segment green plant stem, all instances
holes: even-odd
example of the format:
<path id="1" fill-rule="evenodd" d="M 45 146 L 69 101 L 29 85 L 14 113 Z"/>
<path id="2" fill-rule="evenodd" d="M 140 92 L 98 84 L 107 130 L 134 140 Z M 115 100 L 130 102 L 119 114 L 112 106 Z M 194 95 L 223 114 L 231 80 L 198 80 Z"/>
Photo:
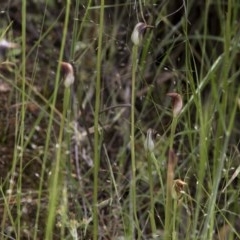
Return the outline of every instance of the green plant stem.
<path id="1" fill-rule="evenodd" d="M 100 161 L 99 136 L 98 126 L 99 118 L 100 105 L 101 99 L 100 100 L 101 82 L 101 77 L 102 55 L 102 46 L 104 27 L 104 4 L 105 4 L 104 0 L 101 0 L 100 13 L 99 26 L 98 43 L 97 64 L 97 69 L 96 88 L 95 92 L 96 96 L 95 104 L 94 119 L 94 169 L 93 202 L 93 239 L 96 240 L 98 239 L 98 181 L 99 165 Z"/>
<path id="2" fill-rule="evenodd" d="M 158 177 L 160 182 L 161 190 L 162 188 L 163 199 L 165 199 L 165 195 L 164 191 L 165 187 L 164 187 L 162 175 L 161 170 L 160 162 L 157 160 L 153 152 L 152 151 L 149 155 L 150 160 L 153 164 L 154 163 L 156 169 L 158 174 Z"/>
<path id="3" fill-rule="evenodd" d="M 84 15 L 81 20 L 83 22 L 81 23 L 85 23 L 87 20 L 88 15 L 89 17 L 89 10 L 92 4 L 92 0 L 88 0 L 88 3 L 86 7 L 86 12 L 85 10 Z M 79 39 L 81 35 L 83 30 L 84 25 L 85 24 L 80 24 L 79 30 L 77 34 L 77 38 L 75 39 Z"/>
<path id="4" fill-rule="evenodd" d="M 65 118 L 67 112 L 67 108 L 70 95 L 70 89 L 65 89 L 64 97 L 64 101 L 63 112 L 61 121 L 57 145 L 55 162 L 52 169 L 52 176 L 50 184 L 48 214 L 46 226 L 45 239 L 49 240 L 53 238 L 53 231 L 56 214 L 56 210 L 57 202 L 59 198 L 59 192 L 60 188 L 59 188 L 61 168 L 60 165 L 62 160 L 64 160 L 65 156 L 62 157 L 62 148 L 64 132 Z M 62 61 L 64 49 L 66 41 L 70 11 L 70 0 L 67 0 L 65 17 L 63 33 L 61 49 L 60 50 L 59 62 L 56 75 L 56 80 L 55 87 L 53 95 L 53 106 L 55 106 L 56 101 L 57 97 L 57 93 L 58 85 L 60 77 L 60 62 Z M 51 132 L 51 128 L 53 119 L 53 109 L 52 107 L 49 123 L 48 127 L 48 131 Z"/>
<path id="5" fill-rule="evenodd" d="M 150 210 L 149 214 L 151 227 L 152 231 L 152 235 L 155 236 L 156 232 L 156 226 L 154 210 L 155 206 L 154 197 L 154 185 L 152 173 L 152 163 L 151 152 L 147 151 L 148 168 L 149 182 L 150 200 Z"/>
<path id="6" fill-rule="evenodd" d="M 170 240 L 172 237 L 172 224 L 171 224 L 173 208 L 172 210 L 172 198 L 171 191 L 173 183 L 173 170 L 171 165 L 169 164 L 168 163 L 167 172 L 167 176 L 166 193 L 166 197 L 165 212 L 165 216 L 164 233 L 164 240 Z"/>
<path id="7" fill-rule="evenodd" d="M 177 236 L 176 225 L 177 215 L 178 209 L 177 211 L 178 205 L 177 207 L 178 201 L 177 199 L 172 200 L 174 201 L 173 204 L 173 219 L 172 223 L 173 221 L 172 236 L 172 240 L 176 240 L 178 239 Z"/>
<path id="8" fill-rule="evenodd" d="M 75 48 L 76 42 L 78 38 L 77 37 L 77 30 L 79 29 L 79 22 L 77 18 L 78 18 L 79 14 L 79 8 L 80 10 L 79 6 L 80 2 L 81 1 L 77 0 L 75 2 L 74 20 L 73 27 L 73 32 L 72 30 L 73 34 L 72 41 L 70 54 L 70 58 L 73 59 L 74 57 Z M 81 28 L 83 26 L 81 25 L 80 25 Z M 83 20 L 84 22 L 84 19 Z"/>
<path id="9" fill-rule="evenodd" d="M 138 62 L 138 47 L 134 45 L 132 49 L 132 80 L 131 101 L 131 131 L 130 135 L 131 145 L 131 161 L 132 175 L 130 193 L 131 197 L 130 202 L 131 200 L 130 207 L 130 211 L 132 218 L 131 227 L 132 237 L 134 237 L 134 233 L 135 225 L 138 226 L 137 210 L 136 197 L 136 172 L 135 151 L 135 92 L 136 78 L 136 74 Z M 140 237 L 140 235 L 137 236 Z"/>
<path id="10" fill-rule="evenodd" d="M 46 234 L 46 238 L 44 239 L 52 239 L 52 233 L 53 225 L 55 220 L 57 203 L 60 195 L 62 182 L 63 182 L 63 175 L 62 173 L 65 167 L 65 162 L 66 158 L 65 153 L 66 147 L 64 139 L 65 121 L 69 107 L 70 92 L 70 88 L 66 88 L 64 92 L 64 100 L 63 113 L 61 121 L 59 134 L 58 139 L 58 145 L 56 155 L 56 161 L 54 165 L 53 166 L 52 177 L 50 189 L 50 194 L 49 210 L 48 217 Z"/>
<path id="11" fill-rule="evenodd" d="M 17 158 L 19 158 L 19 176 L 17 186 L 17 199 L 16 197 L 17 203 L 17 238 L 15 239 L 20 239 L 21 235 L 21 224 L 22 206 L 21 202 L 22 194 L 22 181 L 23 173 L 22 175 L 23 169 L 23 156 L 24 148 L 23 150 L 24 145 L 25 129 L 25 119 L 26 113 L 25 115 L 26 110 L 25 101 L 26 101 L 25 94 L 21 94 L 21 102 L 23 103 L 21 107 L 21 114 L 20 121 L 19 134 L 17 142 L 18 142 L 18 146 L 21 146 L 20 154 L 18 154 Z M 21 73 L 22 83 L 21 88 L 23 93 L 27 92 L 26 91 L 26 19 L 27 11 L 26 0 L 22 1 L 22 36 L 21 34 L 22 42 L 22 58 Z"/>

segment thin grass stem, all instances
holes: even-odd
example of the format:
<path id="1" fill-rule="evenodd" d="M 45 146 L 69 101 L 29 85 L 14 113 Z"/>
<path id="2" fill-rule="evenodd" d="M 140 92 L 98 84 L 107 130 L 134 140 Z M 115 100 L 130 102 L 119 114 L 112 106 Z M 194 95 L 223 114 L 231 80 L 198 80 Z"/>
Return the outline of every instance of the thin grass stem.
<path id="1" fill-rule="evenodd" d="M 105 1 L 101 0 L 100 13 L 99 25 L 98 40 L 97 64 L 96 68 L 97 72 L 96 83 L 95 91 L 96 97 L 95 101 L 94 120 L 94 172 L 93 193 L 93 239 L 96 240 L 98 239 L 98 183 L 99 185 L 98 178 L 99 171 L 100 157 L 100 151 L 99 144 L 100 146 L 99 135 L 99 128 L 98 130 L 99 122 L 99 117 L 101 98 L 100 94 L 101 90 L 101 78 L 102 56 L 102 44 L 103 40 L 104 24 L 104 11 Z"/>

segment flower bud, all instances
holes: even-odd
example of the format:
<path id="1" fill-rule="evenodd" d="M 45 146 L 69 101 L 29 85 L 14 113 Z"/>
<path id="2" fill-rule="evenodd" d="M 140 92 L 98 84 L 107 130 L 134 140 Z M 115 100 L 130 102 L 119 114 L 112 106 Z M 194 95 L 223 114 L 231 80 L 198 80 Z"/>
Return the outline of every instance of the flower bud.
<path id="1" fill-rule="evenodd" d="M 71 86 L 74 82 L 75 78 L 74 76 L 74 72 L 73 68 L 71 64 L 66 62 L 61 62 L 61 65 L 65 73 L 64 82 L 64 86 L 67 88 Z"/>
<path id="2" fill-rule="evenodd" d="M 152 152 L 154 148 L 154 143 L 152 133 L 153 135 L 153 131 L 152 129 L 148 129 L 146 138 L 144 143 L 144 147 L 146 151 Z"/>
<path id="3" fill-rule="evenodd" d="M 172 98 L 172 100 L 173 116 L 176 117 L 179 115 L 182 109 L 183 105 L 183 103 L 181 95 L 177 93 L 169 93 L 166 95 Z"/>

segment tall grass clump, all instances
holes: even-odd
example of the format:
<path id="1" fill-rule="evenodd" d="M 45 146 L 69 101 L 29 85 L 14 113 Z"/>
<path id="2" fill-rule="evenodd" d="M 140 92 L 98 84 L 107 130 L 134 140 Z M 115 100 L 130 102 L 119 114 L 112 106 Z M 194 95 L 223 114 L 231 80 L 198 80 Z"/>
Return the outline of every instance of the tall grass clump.
<path id="1" fill-rule="evenodd" d="M 22 224 L 21 217 L 22 208 L 21 201 L 23 195 L 22 192 L 22 174 L 24 166 L 23 160 L 24 144 L 25 123 L 25 119 L 26 105 L 25 107 L 26 95 L 24 94 L 26 91 L 26 81 L 25 83 L 26 75 L 26 1 L 23 1 L 21 10 L 23 18 L 22 19 L 22 25 L 21 34 L 22 48 L 24 52 L 21 59 L 22 63 L 20 71 L 16 69 L 16 78 L 20 76 L 22 80 L 22 86 L 19 93 L 15 96 L 15 100 L 22 103 L 20 109 L 19 113 L 16 111 L 16 120 L 15 143 L 13 152 L 13 156 L 11 170 L 8 176 L 8 182 L 6 182 L 8 189 L 8 196 L 1 190 L 4 201 L 4 209 L 2 214 L 2 218 L 1 227 L 4 227 L 7 220 L 9 218 L 12 225 L 12 230 L 17 237 L 21 235 Z M 17 213 L 16 218 L 12 216 L 11 211 L 11 207 L 8 205 L 13 195 L 16 200 L 16 211 Z M 19 169 L 17 171 L 17 165 Z M 20 240 L 20 237 L 16 238 Z M 15 188 L 16 190 L 14 194 Z"/>

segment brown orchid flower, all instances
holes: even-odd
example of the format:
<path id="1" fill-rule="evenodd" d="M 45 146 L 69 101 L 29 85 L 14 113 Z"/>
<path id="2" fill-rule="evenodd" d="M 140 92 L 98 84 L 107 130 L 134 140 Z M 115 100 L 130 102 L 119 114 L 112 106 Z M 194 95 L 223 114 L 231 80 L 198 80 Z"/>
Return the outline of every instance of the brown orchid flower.
<path id="1" fill-rule="evenodd" d="M 155 27 L 145 24 L 147 23 L 140 22 L 136 24 L 132 33 L 131 38 L 132 42 L 137 46 L 141 44 L 142 42 L 144 31 L 148 28 L 153 28 Z"/>
<path id="2" fill-rule="evenodd" d="M 182 109 L 183 105 L 182 96 L 180 94 L 176 93 L 169 93 L 166 95 L 172 98 L 172 100 L 173 116 L 176 117 L 179 115 Z"/>
<path id="3" fill-rule="evenodd" d="M 71 86 L 74 82 L 75 78 L 74 76 L 74 72 L 73 68 L 71 64 L 67 62 L 61 62 L 61 65 L 63 70 L 65 74 L 64 81 L 64 86 L 67 88 Z"/>

